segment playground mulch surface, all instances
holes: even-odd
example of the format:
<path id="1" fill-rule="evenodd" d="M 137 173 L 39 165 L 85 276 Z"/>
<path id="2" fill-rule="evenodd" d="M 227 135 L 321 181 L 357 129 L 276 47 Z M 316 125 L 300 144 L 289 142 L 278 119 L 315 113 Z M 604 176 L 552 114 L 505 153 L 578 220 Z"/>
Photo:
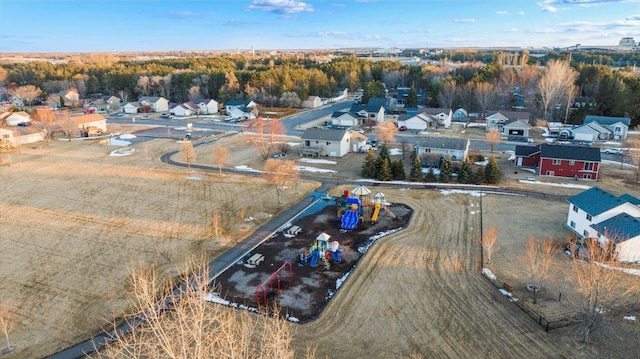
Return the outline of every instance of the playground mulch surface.
<path id="1" fill-rule="evenodd" d="M 290 225 L 302 227 L 302 231 L 294 237 L 286 235 L 286 229 L 277 233 L 250 253 L 245 260 L 256 253 L 264 254 L 264 261 L 254 268 L 246 267 L 244 262 L 237 263 L 219 276 L 217 282 L 225 299 L 234 303 L 254 307 L 265 306 L 263 292 L 256 296 L 257 288 L 275 272 L 279 273 L 280 287 L 278 292 L 278 279 L 265 283 L 267 301 L 270 306 L 275 303 L 280 307 L 281 311 L 295 321 L 306 322 L 317 317 L 337 290 L 337 282 L 341 283 L 356 265 L 373 242 L 387 233 L 396 231 L 406 226 L 413 212 L 411 208 L 403 204 L 394 204 L 381 211 L 377 222 L 371 223 L 371 208 L 366 207 L 363 215 L 364 221 L 360 221 L 355 229 L 347 231 L 341 230 L 341 220 L 337 216 L 337 207 L 332 200 L 324 209 L 292 221 Z M 303 265 L 300 261 L 300 254 L 309 249 L 316 237 L 324 232 L 330 236 L 329 242 L 338 240 L 341 251 L 339 263 L 329 259 L 329 270 L 320 260 L 314 269 L 309 264 Z M 287 261 L 291 266 L 286 265 L 278 272 Z"/>

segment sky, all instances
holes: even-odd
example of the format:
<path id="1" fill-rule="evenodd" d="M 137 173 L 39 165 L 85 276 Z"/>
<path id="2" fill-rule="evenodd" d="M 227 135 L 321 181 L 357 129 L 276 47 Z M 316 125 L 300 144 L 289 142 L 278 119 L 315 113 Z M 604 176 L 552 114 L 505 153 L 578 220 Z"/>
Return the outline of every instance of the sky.
<path id="1" fill-rule="evenodd" d="M 622 37 L 633 37 L 640 42 L 640 0 L 303 0 L 166 1 L 158 0 L 114 0 L 106 1 L 84 0 L 67 1 L 57 0 L 1 0 L 0 5 L 0 52 L 88 52 L 213 50 L 328 49 L 370 47 L 382 48 L 499 47 L 564 47 L 576 45 L 616 46 Z"/>

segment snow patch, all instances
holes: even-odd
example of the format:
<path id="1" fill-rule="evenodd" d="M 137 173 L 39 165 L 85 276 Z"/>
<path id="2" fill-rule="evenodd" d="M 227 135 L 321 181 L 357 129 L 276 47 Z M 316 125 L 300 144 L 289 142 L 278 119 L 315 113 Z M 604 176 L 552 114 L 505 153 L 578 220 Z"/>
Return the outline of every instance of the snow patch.
<path id="1" fill-rule="evenodd" d="M 625 315 L 623 319 L 625 320 L 636 321 L 636 316 L 629 315 Z"/>
<path id="2" fill-rule="evenodd" d="M 395 149 L 390 149 L 389 151 L 389 155 L 402 155 L 402 151 L 401 149 L 397 149 L 393 148 Z"/>
<path id="3" fill-rule="evenodd" d="M 186 176 L 186 179 L 192 180 L 196 180 L 200 181 L 203 180 L 203 176 L 201 175 L 197 175 L 194 174 Z"/>
<path id="4" fill-rule="evenodd" d="M 302 166 L 295 166 L 295 167 L 298 171 L 302 171 L 318 173 L 335 173 L 338 171 L 333 170 L 318 168 L 314 167 Z"/>
<path id="5" fill-rule="evenodd" d="M 258 173 L 262 173 L 264 171 L 257 170 L 252 168 L 245 165 L 237 165 L 239 166 L 234 166 L 234 168 L 241 171 L 254 172 Z"/>
<path id="6" fill-rule="evenodd" d="M 357 250 L 362 254 L 365 254 L 372 245 L 379 239 L 383 237 L 397 232 L 403 229 L 402 227 L 398 228 L 397 228 L 382 232 L 380 232 L 373 236 L 369 237 L 369 239 L 363 244 L 359 246 Z"/>
<path id="7" fill-rule="evenodd" d="M 496 280 L 496 276 L 492 273 L 490 269 L 486 268 L 483 268 L 482 270 L 482 274 L 486 276 L 488 278 L 495 281 Z"/>
<path id="8" fill-rule="evenodd" d="M 537 180 L 520 179 L 519 182 L 524 183 L 540 185 L 552 186 L 561 187 L 573 188 L 582 189 L 590 189 L 591 187 L 592 186 L 574 184 L 570 184 L 554 183 L 537 181 Z"/>
<path id="9" fill-rule="evenodd" d="M 454 189 L 450 190 L 440 190 L 441 194 L 446 195 L 444 196 L 451 194 L 468 194 L 474 197 L 478 197 L 483 196 L 486 194 L 479 191 L 461 190 L 457 189 Z"/>
<path id="10" fill-rule="evenodd" d="M 320 159 L 300 158 L 302 159 L 298 159 L 299 162 L 309 163 L 318 164 L 337 164 L 337 162 L 336 161 Z"/>

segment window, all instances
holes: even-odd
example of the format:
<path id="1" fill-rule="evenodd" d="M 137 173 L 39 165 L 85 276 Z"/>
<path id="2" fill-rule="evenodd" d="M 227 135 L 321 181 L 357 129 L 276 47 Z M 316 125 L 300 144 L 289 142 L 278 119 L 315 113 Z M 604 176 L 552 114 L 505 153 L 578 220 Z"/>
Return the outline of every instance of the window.
<path id="1" fill-rule="evenodd" d="M 578 207 L 575 205 L 574 204 L 572 208 L 573 210 L 573 211 L 577 213 L 578 211 Z"/>
<path id="2" fill-rule="evenodd" d="M 570 162 L 569 160 L 569 164 L 572 166 L 576 165 L 575 164 L 575 160 L 571 160 Z"/>
<path id="3" fill-rule="evenodd" d="M 326 143 L 327 147 L 328 146 L 332 143 L 328 141 Z"/>
<path id="4" fill-rule="evenodd" d="M 583 179 L 590 179 L 592 178 L 590 174 L 585 174 L 584 176 L 583 174 Z"/>
<path id="5" fill-rule="evenodd" d="M 554 176 L 555 172 L 553 171 L 546 171 L 546 175 L 549 176 Z"/>
<path id="6" fill-rule="evenodd" d="M 573 221 L 571 221 L 570 224 L 571 228 L 575 229 L 576 223 Z"/>
<path id="7" fill-rule="evenodd" d="M 589 236 L 589 232 L 586 230 L 583 231 L 583 236 L 586 238 L 590 237 Z"/>
<path id="8" fill-rule="evenodd" d="M 588 221 L 592 221 L 592 216 L 590 214 L 586 214 L 586 218 Z"/>
<path id="9" fill-rule="evenodd" d="M 619 127 L 615 127 L 615 133 L 619 134 L 620 132 L 621 134 L 621 128 Z"/>
<path id="10" fill-rule="evenodd" d="M 589 171 L 593 171 L 595 167 L 595 164 L 592 162 L 585 162 L 584 165 L 584 170 Z"/>
<path id="11" fill-rule="evenodd" d="M 561 160 L 557 159 L 554 159 L 553 161 L 553 165 L 559 165 L 561 164 Z"/>

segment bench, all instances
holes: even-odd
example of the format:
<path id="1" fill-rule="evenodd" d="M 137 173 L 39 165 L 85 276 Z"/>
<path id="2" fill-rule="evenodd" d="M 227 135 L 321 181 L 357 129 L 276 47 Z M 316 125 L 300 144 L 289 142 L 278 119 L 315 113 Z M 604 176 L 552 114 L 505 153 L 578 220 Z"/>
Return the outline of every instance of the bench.
<path id="1" fill-rule="evenodd" d="M 248 264 L 256 266 L 260 264 L 264 259 L 264 255 L 257 253 L 255 254 L 247 260 L 247 262 Z"/>
<path id="2" fill-rule="evenodd" d="M 297 226 L 293 226 L 287 230 L 287 233 L 293 235 L 298 235 L 302 230 L 302 228 L 296 225 Z"/>
<path id="3" fill-rule="evenodd" d="M 510 292 L 512 292 L 514 288 L 513 285 L 512 285 L 507 282 L 503 282 L 503 288 L 509 291 Z"/>

